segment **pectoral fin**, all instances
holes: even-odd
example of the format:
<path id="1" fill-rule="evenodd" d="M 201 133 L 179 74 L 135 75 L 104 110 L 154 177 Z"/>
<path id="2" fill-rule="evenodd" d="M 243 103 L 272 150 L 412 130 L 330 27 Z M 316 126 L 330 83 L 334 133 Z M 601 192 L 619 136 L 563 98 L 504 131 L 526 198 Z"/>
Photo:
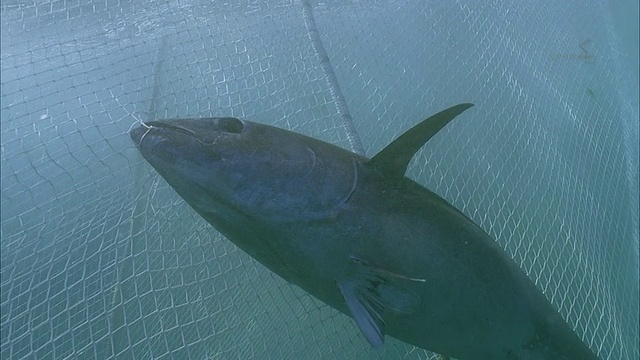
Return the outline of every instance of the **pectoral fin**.
<path id="1" fill-rule="evenodd" d="M 362 333 L 370 344 L 376 349 L 380 349 L 384 342 L 384 328 L 385 324 L 383 318 L 384 306 L 377 297 L 353 282 L 348 281 L 338 282 L 338 285 L 352 316 Z"/>
<path id="2" fill-rule="evenodd" d="M 410 314 L 417 310 L 420 303 L 420 298 L 397 281 L 420 281 L 422 280 L 399 275 L 389 271 L 373 267 L 356 257 L 350 257 L 356 268 L 353 277 L 336 282 L 343 296 L 349 310 L 359 328 L 369 343 L 376 349 L 381 348 L 384 342 L 385 313 L 390 311 L 403 314 Z"/>

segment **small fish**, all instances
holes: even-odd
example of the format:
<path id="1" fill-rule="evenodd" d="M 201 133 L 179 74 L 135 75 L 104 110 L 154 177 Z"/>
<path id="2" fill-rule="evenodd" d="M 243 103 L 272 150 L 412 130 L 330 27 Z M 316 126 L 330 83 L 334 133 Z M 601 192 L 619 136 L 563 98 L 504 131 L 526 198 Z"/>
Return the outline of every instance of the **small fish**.
<path id="1" fill-rule="evenodd" d="M 590 53 L 587 48 L 591 41 L 592 40 L 588 39 L 583 41 L 579 44 L 580 52 L 574 53 L 557 53 L 552 56 L 556 59 L 573 60 L 578 60 L 586 63 L 590 63 L 594 61 L 594 55 Z"/>

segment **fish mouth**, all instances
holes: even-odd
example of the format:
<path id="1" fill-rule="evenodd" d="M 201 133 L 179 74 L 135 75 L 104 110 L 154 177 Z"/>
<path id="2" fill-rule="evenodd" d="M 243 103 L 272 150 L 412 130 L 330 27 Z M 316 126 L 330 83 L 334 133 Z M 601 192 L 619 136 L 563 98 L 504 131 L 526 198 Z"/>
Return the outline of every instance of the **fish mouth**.
<path id="1" fill-rule="evenodd" d="M 131 130 L 129 135 L 137 147 L 138 146 L 139 146 L 144 135 L 150 129 L 143 125 L 135 128 Z"/>

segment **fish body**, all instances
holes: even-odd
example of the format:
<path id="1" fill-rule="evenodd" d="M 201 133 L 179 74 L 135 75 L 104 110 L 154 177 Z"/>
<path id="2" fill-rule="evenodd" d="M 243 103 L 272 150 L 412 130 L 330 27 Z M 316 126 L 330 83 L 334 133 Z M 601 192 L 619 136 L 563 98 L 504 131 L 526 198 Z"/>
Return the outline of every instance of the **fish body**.
<path id="1" fill-rule="evenodd" d="M 323 302 L 353 318 L 367 341 L 376 348 L 382 348 L 385 334 L 422 348 L 462 360 L 475 359 L 597 359 L 596 355 L 582 342 L 537 287 L 492 238 L 464 214 L 433 192 L 404 176 L 409 162 L 417 150 L 450 121 L 472 105 L 460 104 L 432 116 L 406 132 L 371 159 L 304 135 L 270 126 L 233 118 L 181 119 L 152 121 L 132 130 L 131 136 L 142 155 L 196 212 L 244 251 L 287 281 L 300 287 Z"/>

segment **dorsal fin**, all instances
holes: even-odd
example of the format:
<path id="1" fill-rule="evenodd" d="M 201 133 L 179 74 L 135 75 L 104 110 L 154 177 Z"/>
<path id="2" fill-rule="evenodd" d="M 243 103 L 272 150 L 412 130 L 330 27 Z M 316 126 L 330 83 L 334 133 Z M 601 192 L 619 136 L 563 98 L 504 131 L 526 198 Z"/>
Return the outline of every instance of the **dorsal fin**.
<path id="1" fill-rule="evenodd" d="M 376 170 L 386 178 L 391 179 L 398 179 L 404 176 L 408 165 L 415 154 L 423 145 L 449 122 L 465 110 L 474 105 L 466 102 L 449 108 L 430 117 L 415 126 L 404 133 L 388 145 L 371 159 L 369 160 L 368 165 Z"/>

